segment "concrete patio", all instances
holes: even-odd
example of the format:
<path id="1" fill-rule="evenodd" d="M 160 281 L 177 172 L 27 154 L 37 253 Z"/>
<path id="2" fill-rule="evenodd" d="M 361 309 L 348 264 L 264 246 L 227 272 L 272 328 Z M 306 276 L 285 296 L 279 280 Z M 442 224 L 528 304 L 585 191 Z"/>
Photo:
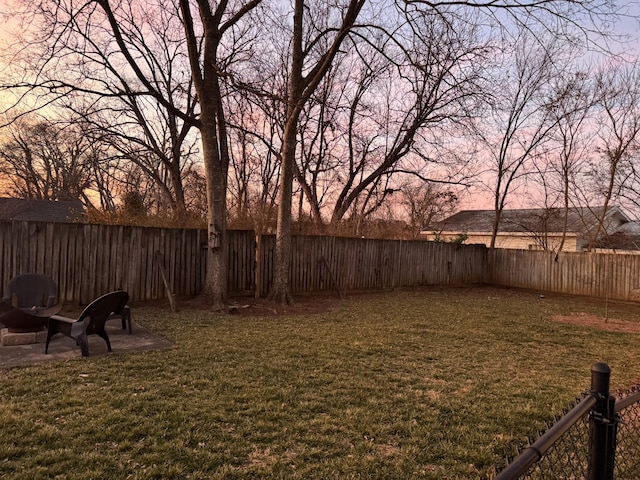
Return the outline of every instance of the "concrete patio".
<path id="1" fill-rule="evenodd" d="M 0 368 L 9 368 L 47 362 L 74 359 L 82 359 L 81 351 L 73 339 L 62 335 L 56 335 L 51 340 L 49 347 L 49 353 L 45 355 L 45 344 L 43 339 L 41 343 L 33 343 L 25 345 L 7 346 L 0 346 Z M 131 352 L 169 349 L 176 347 L 173 343 L 133 322 L 132 335 L 122 328 L 119 321 L 111 321 L 105 326 L 112 345 L 112 354 Z M 95 334 L 88 337 L 90 358 L 109 354 L 104 340 Z M 46 340 L 46 331 L 40 337 Z"/>

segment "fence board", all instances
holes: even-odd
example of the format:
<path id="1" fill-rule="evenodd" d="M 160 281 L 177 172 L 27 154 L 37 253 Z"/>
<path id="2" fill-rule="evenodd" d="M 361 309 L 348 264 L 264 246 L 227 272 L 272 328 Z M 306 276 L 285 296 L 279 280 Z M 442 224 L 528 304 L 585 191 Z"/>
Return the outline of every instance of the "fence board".
<path id="1" fill-rule="evenodd" d="M 11 237 L 10 239 L 11 232 L 7 229 L 0 229 L 0 280 L 2 285 L 6 285 L 10 279 L 11 265 L 11 255 L 12 251 L 11 246 Z"/>
<path id="2" fill-rule="evenodd" d="M 227 263 L 228 273 L 227 280 L 229 290 L 240 293 L 253 293 L 254 289 L 255 275 L 255 258 L 256 253 L 255 236 L 253 231 L 228 231 L 227 254 Z"/>

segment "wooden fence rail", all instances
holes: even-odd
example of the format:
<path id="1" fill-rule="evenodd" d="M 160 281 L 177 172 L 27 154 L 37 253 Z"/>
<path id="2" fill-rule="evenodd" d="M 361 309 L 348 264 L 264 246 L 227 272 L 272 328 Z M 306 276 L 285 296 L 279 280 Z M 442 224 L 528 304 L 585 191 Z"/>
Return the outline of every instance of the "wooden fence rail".
<path id="1" fill-rule="evenodd" d="M 557 258 L 550 253 L 519 250 L 489 250 L 482 246 L 429 242 L 310 236 L 293 236 L 290 282 L 293 293 L 324 291 L 348 292 L 357 290 L 434 285 L 490 284 L 625 300 L 640 300 L 640 255 L 563 253 Z M 165 273 L 173 294 L 179 297 L 197 295 L 205 281 L 206 231 L 193 229 L 172 229 L 120 226 L 0 221 L 0 285 L 4 285 L 15 275 L 28 272 L 45 273 L 57 282 L 61 299 L 67 303 L 85 304 L 105 292 L 118 288 L 126 289 L 134 301 L 164 299 L 167 294 L 161 270 Z M 267 295 L 273 281 L 275 237 L 267 235 L 256 237 L 254 231 L 232 231 L 227 236 L 228 287 L 231 294 Z"/>

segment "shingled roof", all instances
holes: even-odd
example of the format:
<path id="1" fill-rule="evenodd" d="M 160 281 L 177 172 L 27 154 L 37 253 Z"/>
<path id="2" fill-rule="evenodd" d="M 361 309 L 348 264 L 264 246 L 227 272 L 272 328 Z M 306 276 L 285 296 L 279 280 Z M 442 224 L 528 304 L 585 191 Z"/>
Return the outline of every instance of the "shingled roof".
<path id="1" fill-rule="evenodd" d="M 35 199 L 27 199 L 5 198 L 0 197 L 0 220 L 34 221 L 51 222 L 63 222 L 68 223 L 76 220 L 84 213 L 83 204 L 79 201 L 55 201 Z"/>
<path id="2" fill-rule="evenodd" d="M 520 233 L 543 232 L 562 232 L 564 228 L 564 218 L 565 208 L 549 208 L 547 209 L 523 209 L 503 210 L 499 227 L 499 232 Z M 459 212 L 439 223 L 436 227 L 436 231 L 459 232 L 492 232 L 495 216 L 495 210 L 465 210 Z M 591 231 L 597 224 L 597 218 L 604 207 L 596 207 L 590 208 L 568 208 L 567 232 L 584 233 Z M 616 221 L 611 223 L 617 227 L 621 224 L 631 221 L 618 207 L 612 207 L 608 209 L 605 223 L 608 231 L 609 220 L 615 217 Z"/>

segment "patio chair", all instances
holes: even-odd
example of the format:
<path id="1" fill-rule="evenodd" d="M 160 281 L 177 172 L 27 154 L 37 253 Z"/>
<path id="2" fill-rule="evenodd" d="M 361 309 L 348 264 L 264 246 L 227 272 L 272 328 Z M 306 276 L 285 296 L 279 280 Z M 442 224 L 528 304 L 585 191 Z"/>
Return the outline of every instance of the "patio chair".
<path id="1" fill-rule="evenodd" d="M 45 326 L 49 317 L 59 312 L 62 305 L 57 303 L 57 285 L 50 277 L 40 274 L 30 273 L 16 276 L 10 280 L 5 289 L 0 306 L 0 322 L 12 332 L 28 332 L 40 330 Z"/>
<path id="2" fill-rule="evenodd" d="M 82 356 L 89 356 L 88 341 L 87 336 L 96 334 L 105 340 L 109 352 L 113 351 L 112 350 L 109 338 L 105 330 L 105 324 L 108 318 L 115 312 L 122 312 L 126 305 L 129 297 L 127 292 L 123 291 L 115 291 L 106 294 L 96 299 L 86 307 L 77 319 L 73 319 L 56 315 L 50 317 L 48 323 L 48 331 L 45 348 L 45 354 L 48 353 L 48 347 L 51 339 L 55 334 L 60 333 L 74 339 L 81 349 Z"/>
<path id="3" fill-rule="evenodd" d="M 11 279 L 7 285 L 3 296 L 2 301 L 15 307 L 21 309 L 44 308 L 48 308 L 56 305 L 57 293 L 57 285 L 51 278 L 45 275 L 33 273 L 19 275 Z"/>

